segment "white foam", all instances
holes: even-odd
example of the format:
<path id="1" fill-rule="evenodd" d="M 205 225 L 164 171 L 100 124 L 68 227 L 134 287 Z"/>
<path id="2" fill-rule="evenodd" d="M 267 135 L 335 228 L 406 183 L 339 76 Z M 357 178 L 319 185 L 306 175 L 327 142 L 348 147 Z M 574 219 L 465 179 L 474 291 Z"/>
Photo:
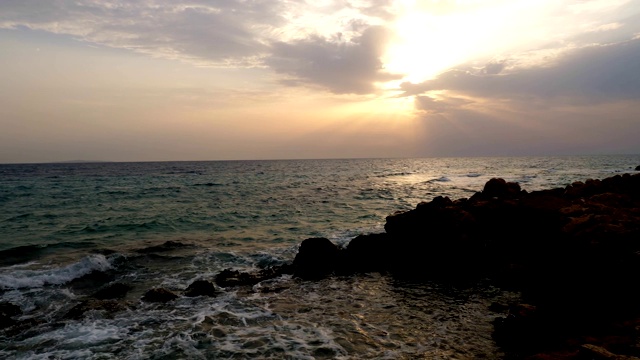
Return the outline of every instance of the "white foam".
<path id="1" fill-rule="evenodd" d="M 12 271 L 4 271 L 0 276 L 0 288 L 7 289 L 30 288 L 35 288 L 42 287 L 46 285 L 57 285 L 66 283 L 74 279 L 90 273 L 93 271 L 105 271 L 111 268 L 111 265 L 104 255 L 96 254 L 87 256 L 75 263 L 59 268 L 51 268 L 36 270 L 21 270 L 9 269 Z"/>

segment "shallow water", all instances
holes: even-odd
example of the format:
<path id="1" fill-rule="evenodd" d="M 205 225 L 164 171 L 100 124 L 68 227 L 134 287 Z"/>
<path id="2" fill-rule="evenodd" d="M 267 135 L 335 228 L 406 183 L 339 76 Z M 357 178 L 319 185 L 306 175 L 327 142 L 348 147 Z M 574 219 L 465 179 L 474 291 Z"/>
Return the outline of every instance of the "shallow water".
<path id="1" fill-rule="evenodd" d="M 432 283 L 409 283 L 376 274 L 331 278 L 316 282 L 304 282 L 287 276 L 258 284 L 252 288 L 222 289 L 216 298 L 180 298 L 168 304 L 148 304 L 138 300 L 147 289 L 160 286 L 179 292 L 195 279 L 213 279 L 223 268 L 249 270 L 292 261 L 301 240 L 322 235 L 341 245 L 358 234 L 383 231 L 384 217 L 395 211 L 413 209 L 416 204 L 440 195 L 454 198 L 469 197 L 493 176 L 519 182 L 526 191 L 565 185 L 572 182 L 632 171 L 640 162 L 640 156 L 412 159 L 58 164 L 0 165 L 0 301 L 18 304 L 25 313 L 17 318 L 28 326 L 0 330 L 0 358 L 244 358 L 341 359 L 380 358 L 396 359 L 409 358 L 454 359 L 500 358 L 502 353 L 491 340 L 493 314 L 486 309 L 493 301 L 508 302 L 518 297 L 485 284 L 472 284 L 464 288 L 445 288 Z M 121 281 L 133 287 L 116 312 L 90 311 L 81 319 L 66 319 L 65 313 L 104 285 Z"/>

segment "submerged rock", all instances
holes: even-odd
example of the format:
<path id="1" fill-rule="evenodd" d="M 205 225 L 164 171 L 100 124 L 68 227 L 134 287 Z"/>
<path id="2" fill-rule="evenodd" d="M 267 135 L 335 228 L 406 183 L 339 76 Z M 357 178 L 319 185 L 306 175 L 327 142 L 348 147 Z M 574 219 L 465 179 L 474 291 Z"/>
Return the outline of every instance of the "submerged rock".
<path id="1" fill-rule="evenodd" d="M 103 300 L 107 299 L 111 299 L 124 298 L 126 295 L 132 288 L 131 286 L 126 284 L 120 283 L 115 283 L 108 285 L 98 291 L 91 296 L 94 298 Z"/>
<path id="2" fill-rule="evenodd" d="M 125 310 L 126 306 L 118 301 L 112 300 L 102 300 L 90 299 L 81 302 L 70 309 L 63 317 L 65 319 L 74 320 L 78 320 L 84 317 L 86 312 L 91 311 L 101 311 L 106 312 L 106 316 L 110 318 L 114 313 Z"/>
<path id="3" fill-rule="evenodd" d="M 293 270 L 292 266 L 288 264 L 271 267 L 257 271 L 251 272 L 244 272 L 236 270 L 226 269 L 218 274 L 215 279 L 216 284 L 222 287 L 243 286 L 251 286 L 263 281 L 275 278 L 287 274 L 292 274 Z"/>
<path id="4" fill-rule="evenodd" d="M 173 300 L 179 297 L 178 295 L 166 289 L 162 288 L 155 288 L 150 290 L 145 293 L 141 300 L 145 302 L 154 302 L 165 303 Z"/>
<path id="5" fill-rule="evenodd" d="M 216 295 L 215 285 L 211 282 L 206 280 L 196 280 L 190 284 L 184 292 L 184 295 L 189 297 L 206 296 L 212 297 Z"/>

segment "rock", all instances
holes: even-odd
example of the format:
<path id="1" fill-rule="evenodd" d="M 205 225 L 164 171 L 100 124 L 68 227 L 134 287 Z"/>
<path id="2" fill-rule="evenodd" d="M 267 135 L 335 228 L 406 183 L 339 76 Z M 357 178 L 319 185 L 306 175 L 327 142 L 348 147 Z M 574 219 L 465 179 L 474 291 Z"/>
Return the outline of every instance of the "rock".
<path id="1" fill-rule="evenodd" d="M 0 314 L 0 329 L 4 329 L 12 326 L 16 324 L 16 321 L 14 320 L 10 317 L 3 314 Z"/>
<path id="2" fill-rule="evenodd" d="M 388 270 L 391 259 L 392 248 L 389 235 L 384 234 L 378 234 L 360 235 L 350 241 L 346 248 L 344 263 L 341 267 L 350 272 L 370 272 L 374 271 L 383 272 Z"/>
<path id="3" fill-rule="evenodd" d="M 80 277 L 74 279 L 68 283 L 68 286 L 75 290 L 91 290 L 95 289 L 99 287 L 103 284 L 113 281 L 115 277 L 113 273 L 109 271 L 103 271 L 95 270 Z"/>
<path id="4" fill-rule="evenodd" d="M 83 318 L 85 313 L 92 310 L 97 311 L 104 311 L 107 313 L 107 317 L 112 317 L 113 313 L 125 310 L 126 307 L 121 303 L 117 301 L 113 300 L 102 300 L 90 299 L 82 302 L 76 305 L 69 310 L 62 318 L 67 319 L 78 320 Z"/>
<path id="5" fill-rule="evenodd" d="M 215 281 L 217 285 L 222 287 L 243 286 L 251 286 L 263 281 L 275 278 L 287 274 L 293 274 L 293 269 L 292 265 L 286 264 L 284 265 L 275 266 L 253 272 L 244 272 L 236 270 L 226 269 L 221 272 L 216 276 Z"/>
<path id="6" fill-rule="evenodd" d="M 0 314 L 3 315 L 10 317 L 19 316 L 17 315 L 22 315 L 23 313 L 20 307 L 12 303 L 8 302 L 0 302 Z"/>
<path id="7" fill-rule="evenodd" d="M 520 193 L 521 189 L 518 183 L 511 182 L 507 182 L 503 179 L 499 178 L 492 178 L 485 184 L 482 191 L 482 195 L 487 198 L 510 198 L 517 197 Z"/>
<path id="8" fill-rule="evenodd" d="M 178 295 L 166 289 L 162 288 L 155 288 L 146 292 L 142 298 L 142 301 L 149 302 L 154 302 L 165 303 L 173 300 L 179 297 Z"/>
<path id="9" fill-rule="evenodd" d="M 113 283 L 99 290 L 91 296 L 94 298 L 103 300 L 107 299 L 111 299 L 124 298 L 126 295 L 132 288 L 131 286 L 126 284 L 120 283 Z"/>
<path id="10" fill-rule="evenodd" d="M 212 297 L 216 295 L 216 291 L 213 283 L 209 281 L 205 280 L 196 280 L 190 284 L 186 290 L 185 289 L 184 295 L 189 297 L 206 296 Z"/>
<path id="11" fill-rule="evenodd" d="M 640 165 L 636 167 L 635 170 L 636 171 L 640 171 Z"/>
<path id="12" fill-rule="evenodd" d="M 639 358 L 631 356 L 615 354 L 602 347 L 596 345 L 590 344 L 583 344 L 580 348 L 580 357 L 593 360 L 639 360 Z"/>
<path id="13" fill-rule="evenodd" d="M 294 276 L 307 280 L 315 279 L 319 279 L 332 273 L 337 262 L 339 248 L 329 240 L 325 238 L 309 238 L 302 242 L 293 263 L 294 269 Z"/>

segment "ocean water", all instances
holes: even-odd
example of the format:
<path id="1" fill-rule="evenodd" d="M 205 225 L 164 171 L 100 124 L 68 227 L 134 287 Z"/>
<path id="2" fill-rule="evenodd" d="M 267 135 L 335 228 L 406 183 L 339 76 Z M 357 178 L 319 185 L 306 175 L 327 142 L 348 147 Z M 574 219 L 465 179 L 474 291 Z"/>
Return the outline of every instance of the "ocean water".
<path id="1" fill-rule="evenodd" d="M 411 283 L 378 274 L 333 277 L 312 283 L 285 276 L 248 287 L 220 289 L 218 297 L 181 297 L 167 304 L 142 303 L 139 298 L 150 288 L 163 287 L 179 293 L 196 279 L 212 280 L 222 269 L 254 270 L 291 261 L 304 238 L 323 236 L 342 246 L 359 234 L 383 231 L 385 217 L 395 211 L 413 209 L 417 203 L 442 195 L 453 199 L 472 196 L 493 176 L 519 182 L 526 191 L 562 186 L 572 182 L 630 172 L 640 163 L 640 155 L 565 157 L 392 159 L 52 164 L 22 164 L 0 165 L 0 301 L 18 305 L 24 313 L 17 318 L 23 325 L 0 330 L 0 358 L 82 359 L 242 359 L 246 358 L 301 359 L 454 359 L 499 358 L 504 355 L 491 339 L 492 321 L 497 315 L 487 310 L 490 303 L 516 301 L 519 294 L 506 292 L 483 283 L 464 288 L 445 287 L 434 283 Z M 79 319 L 70 319 L 64 314 L 100 288 L 116 281 L 133 286 L 116 311 L 91 310 Z"/>

